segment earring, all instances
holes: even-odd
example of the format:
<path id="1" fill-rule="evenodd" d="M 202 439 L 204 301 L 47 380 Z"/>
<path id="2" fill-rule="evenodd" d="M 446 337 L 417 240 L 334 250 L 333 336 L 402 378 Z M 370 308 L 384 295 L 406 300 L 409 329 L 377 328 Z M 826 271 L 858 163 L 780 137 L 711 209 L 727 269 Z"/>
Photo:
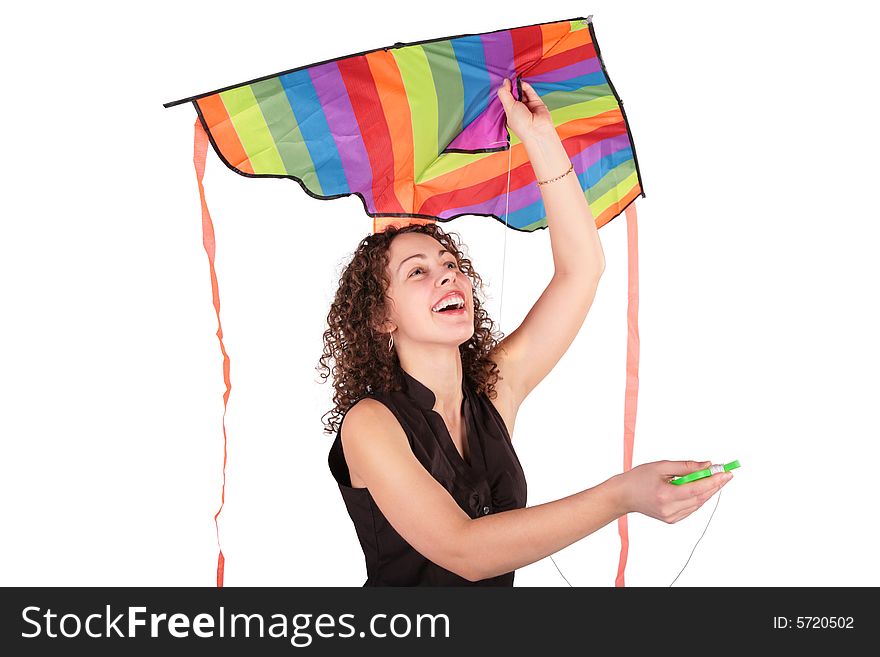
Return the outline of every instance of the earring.
<path id="1" fill-rule="evenodd" d="M 391 352 L 393 347 L 393 334 L 389 334 L 390 338 L 389 339 L 389 352 Z"/>

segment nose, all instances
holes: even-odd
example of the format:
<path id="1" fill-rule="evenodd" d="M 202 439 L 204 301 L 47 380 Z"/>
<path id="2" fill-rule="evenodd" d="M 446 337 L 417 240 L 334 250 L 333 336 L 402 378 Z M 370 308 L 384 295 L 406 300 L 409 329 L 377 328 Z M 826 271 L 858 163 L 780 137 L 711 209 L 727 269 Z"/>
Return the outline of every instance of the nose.
<path id="1" fill-rule="evenodd" d="M 449 281 L 455 281 L 458 269 L 451 269 L 444 267 L 443 275 L 441 277 L 439 285 L 441 286 L 445 285 Z"/>

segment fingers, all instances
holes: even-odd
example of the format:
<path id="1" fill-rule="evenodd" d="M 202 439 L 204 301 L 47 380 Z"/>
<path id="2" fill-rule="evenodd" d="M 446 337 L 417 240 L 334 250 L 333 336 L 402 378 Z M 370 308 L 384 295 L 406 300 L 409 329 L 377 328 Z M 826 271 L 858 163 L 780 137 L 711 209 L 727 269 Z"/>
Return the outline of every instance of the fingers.
<path id="1" fill-rule="evenodd" d="M 678 487 L 672 486 L 669 487 L 683 489 L 672 492 L 673 497 L 664 519 L 667 523 L 672 524 L 681 520 L 692 514 L 713 496 L 721 490 L 734 476 L 730 473 L 721 473 L 695 482 Z"/>
<path id="2" fill-rule="evenodd" d="M 515 102 L 511 92 L 510 83 L 509 79 L 505 78 L 499 88 L 497 94 L 505 110 L 507 110 L 511 104 Z"/>
<path id="3" fill-rule="evenodd" d="M 509 78 L 504 78 L 498 90 L 502 90 L 508 94 L 510 94 L 510 97 L 513 98 L 512 91 L 512 80 Z"/>
<path id="4" fill-rule="evenodd" d="M 693 461 L 662 461 L 664 474 L 675 476 L 679 476 L 707 468 L 712 464 L 710 460 L 701 462 Z"/>
<path id="5" fill-rule="evenodd" d="M 534 101 L 543 102 L 540 97 L 531 85 L 524 80 L 520 80 L 522 88 L 522 92 L 520 100 L 522 102 L 529 102 Z M 510 78 L 503 78 L 501 86 L 500 84 L 498 94 L 502 101 L 507 94 L 511 100 L 515 100 L 512 93 L 512 82 Z"/>
<path id="6" fill-rule="evenodd" d="M 521 80 L 523 95 L 525 102 L 535 101 L 542 102 L 540 97 L 534 89 L 527 81 Z"/>
<path id="7" fill-rule="evenodd" d="M 699 497 L 707 493 L 711 495 L 734 476 L 730 473 L 719 473 L 679 487 L 686 490 L 684 491 L 693 497 Z"/>
<path id="8" fill-rule="evenodd" d="M 691 504 L 695 504 L 694 510 L 703 504 L 723 487 L 727 483 L 734 477 L 731 473 L 720 473 L 694 482 L 677 487 L 678 489 L 676 497 Z"/>

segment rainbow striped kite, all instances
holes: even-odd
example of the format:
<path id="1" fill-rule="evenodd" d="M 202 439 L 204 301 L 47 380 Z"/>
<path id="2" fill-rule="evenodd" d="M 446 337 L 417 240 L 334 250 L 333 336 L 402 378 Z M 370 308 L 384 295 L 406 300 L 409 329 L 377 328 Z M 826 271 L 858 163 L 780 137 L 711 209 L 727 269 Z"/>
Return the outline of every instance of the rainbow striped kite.
<path id="1" fill-rule="evenodd" d="M 504 77 L 516 78 L 515 98 L 521 98 L 521 80 L 529 82 L 548 107 L 599 227 L 621 213 L 643 191 L 634 149 L 622 105 L 605 72 L 590 19 L 568 20 L 391 46 L 306 66 L 164 105 L 192 101 L 218 155 L 227 166 L 241 175 L 293 178 L 314 198 L 329 199 L 358 194 L 370 217 L 404 217 L 446 221 L 465 214 L 491 216 L 518 230 L 531 231 L 547 225 L 543 201 L 523 144 L 506 129 L 505 114 L 496 92 Z"/>
<path id="2" fill-rule="evenodd" d="M 191 101 L 196 109 L 194 159 L 202 208 L 203 243 L 209 258 L 214 302 L 219 324 L 219 292 L 214 265 L 215 247 L 213 226 L 205 199 L 203 180 L 208 141 L 226 166 L 243 176 L 292 178 L 315 199 L 331 199 L 357 194 L 378 233 L 390 224 L 447 221 L 466 214 L 492 217 L 519 231 L 533 231 L 547 226 L 546 210 L 525 147 L 506 127 L 506 116 L 496 92 L 504 78 L 515 78 L 514 98 L 522 99 L 522 81 L 528 81 L 547 106 L 599 228 L 626 210 L 629 264 L 627 366 L 624 419 L 624 470 L 631 469 L 638 383 L 638 290 L 636 198 L 644 195 L 633 142 L 622 103 L 605 70 L 591 20 L 587 17 L 389 46 L 313 64 L 165 104 L 166 108 Z M 618 519 L 621 547 L 616 586 L 623 586 L 628 547 L 627 517 Z M 230 392 L 229 363 L 220 328 L 218 332 L 224 357 L 225 407 Z M 225 559 L 219 550 L 216 585 L 222 588 Z M 224 496 L 226 439 L 224 418 Z"/>

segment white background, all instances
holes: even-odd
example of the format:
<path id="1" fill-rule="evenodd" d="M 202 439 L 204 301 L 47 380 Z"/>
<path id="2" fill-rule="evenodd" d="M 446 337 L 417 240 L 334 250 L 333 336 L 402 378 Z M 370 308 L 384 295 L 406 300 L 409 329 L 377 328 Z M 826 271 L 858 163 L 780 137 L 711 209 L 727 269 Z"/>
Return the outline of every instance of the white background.
<path id="1" fill-rule="evenodd" d="M 678 586 L 879 585 L 876 469 L 878 458 L 878 245 L 876 53 L 875 19 L 861 3 L 635 3 L 627 2 L 478 3 L 447 0 L 440 6 L 401 2 L 212 2 L 18 4 L 6 14 L 0 46 L 3 71 L 2 228 L 0 235 L 0 437 L 2 441 L 0 585 L 214 586 L 218 545 L 214 522 L 223 485 L 223 371 L 192 157 L 194 110 L 190 103 L 165 110 L 161 104 L 310 63 L 394 44 L 592 15 L 609 76 L 625 102 L 647 197 L 639 200 L 641 366 L 634 462 L 687 459 L 742 462 Z M 366 576 L 362 552 L 326 460 L 332 438 L 322 431 L 332 389 L 316 375 L 326 317 L 341 267 L 372 225 L 356 196 L 330 201 L 311 198 L 294 181 L 238 177 L 209 150 L 205 183 L 216 232 L 222 329 L 231 364 L 225 503 L 218 520 L 228 586 L 361 586 Z M 621 216 L 599 230 L 608 266 L 587 320 L 569 351 L 521 407 L 513 440 L 527 475 L 530 506 L 592 487 L 621 470 L 626 341 L 626 219 Z M 491 218 L 463 217 L 443 226 L 459 234 L 486 285 L 487 308 L 496 320 L 503 288 L 502 331 L 514 330 L 553 274 L 549 232 L 507 233 Z M 709 520 L 715 499 L 675 526 L 631 514 L 627 586 L 667 586 L 677 575 Z M 563 573 L 574 586 L 613 586 L 620 546 L 615 522 L 554 555 Z M 517 570 L 516 586 L 568 586 L 548 558 Z"/>

